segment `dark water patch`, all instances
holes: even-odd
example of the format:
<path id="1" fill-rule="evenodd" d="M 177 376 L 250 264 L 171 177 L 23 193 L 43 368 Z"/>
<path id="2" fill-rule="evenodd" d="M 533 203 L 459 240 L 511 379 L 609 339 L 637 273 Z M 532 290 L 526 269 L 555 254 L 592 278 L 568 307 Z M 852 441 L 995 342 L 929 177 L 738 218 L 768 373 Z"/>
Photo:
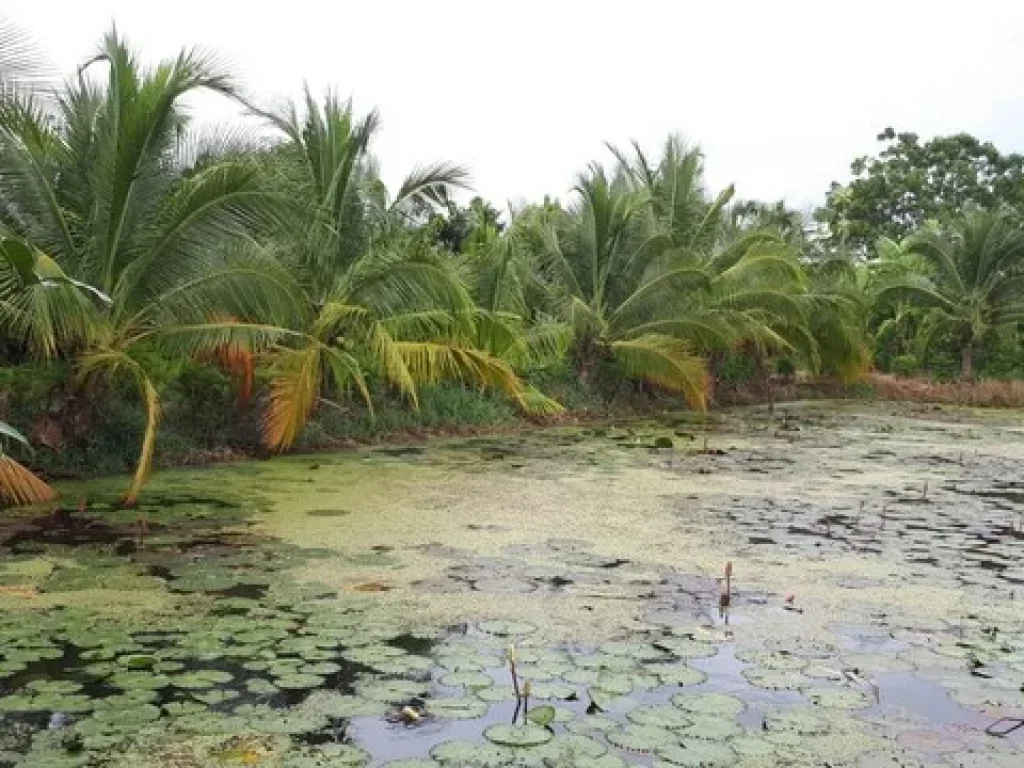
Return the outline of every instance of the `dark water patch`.
<path id="1" fill-rule="evenodd" d="M 388 640 L 387 644 L 405 651 L 410 654 L 419 656 L 430 657 L 437 643 L 437 638 L 423 636 L 410 633 L 404 633 Z M 459 627 L 449 627 L 447 634 L 464 634 L 466 630 L 465 625 L 462 625 L 462 632 L 459 631 Z"/>
<path id="2" fill-rule="evenodd" d="M 370 453 L 392 457 L 401 457 L 420 456 L 425 453 L 425 448 L 421 446 L 408 446 L 399 446 L 373 449 Z"/>
<path id="3" fill-rule="evenodd" d="M 315 510 L 310 510 L 305 513 L 307 516 L 323 518 L 344 517 L 352 513 L 348 510 L 332 509 L 313 509 Z"/>
<path id="4" fill-rule="evenodd" d="M 149 575 L 162 580 L 167 581 L 173 580 L 174 576 L 173 572 L 169 567 L 161 565 L 151 564 L 146 567 L 146 571 Z"/>
<path id="5" fill-rule="evenodd" d="M 68 513 L 62 515 L 59 510 L 50 514 L 36 517 L 29 520 L 16 522 L 12 529 L 0 535 L 0 546 L 6 547 L 14 554 L 44 553 L 49 546 L 80 547 L 92 545 L 108 546 L 122 538 L 137 535 L 137 527 L 116 528 L 96 518 Z"/>
<path id="6" fill-rule="evenodd" d="M 218 597 L 248 599 L 246 600 L 259 601 L 265 597 L 269 589 L 269 585 L 259 584 L 240 584 L 229 589 L 208 591 L 207 594 Z"/>

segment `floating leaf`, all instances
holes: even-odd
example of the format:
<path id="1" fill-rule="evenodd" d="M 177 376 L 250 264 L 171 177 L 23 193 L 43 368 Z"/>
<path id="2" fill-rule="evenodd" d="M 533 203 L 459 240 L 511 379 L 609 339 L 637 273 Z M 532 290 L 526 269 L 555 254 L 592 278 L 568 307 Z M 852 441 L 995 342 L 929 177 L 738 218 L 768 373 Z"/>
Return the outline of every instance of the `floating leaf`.
<path id="1" fill-rule="evenodd" d="M 672 730 L 689 726 L 692 722 L 691 717 L 685 712 L 678 708 L 668 705 L 644 705 L 631 710 L 627 713 L 627 717 L 633 724 L 651 726 Z"/>
<path id="2" fill-rule="evenodd" d="M 540 726 L 547 726 L 554 720 L 556 712 L 554 707 L 550 706 L 541 706 L 530 710 L 528 714 L 528 719 L 533 723 Z"/>
<path id="3" fill-rule="evenodd" d="M 175 687 L 192 690 L 197 690 L 209 688 L 229 682 L 234 678 L 231 674 L 220 670 L 210 670 L 204 669 L 173 676 L 170 683 Z"/>
<path id="4" fill-rule="evenodd" d="M 606 739 L 613 745 L 627 751 L 642 753 L 652 753 L 657 749 L 678 743 L 677 737 L 669 730 L 652 726 L 630 724 L 618 729 L 610 730 L 605 733 Z"/>
<path id="5" fill-rule="evenodd" d="M 530 747 L 545 744 L 553 738 L 552 732 L 546 728 L 531 724 L 525 725 L 497 725 L 487 728 L 484 732 L 484 736 L 490 741 L 501 746 L 520 747 Z"/>
<path id="6" fill-rule="evenodd" d="M 872 698 L 861 690 L 839 688 L 835 689 L 827 688 L 817 688 L 803 691 L 809 700 L 815 705 L 827 708 L 852 710 L 865 708 L 871 706 L 873 702 Z"/>
<path id="7" fill-rule="evenodd" d="M 687 741 L 681 744 L 667 745 L 657 750 L 658 757 L 673 765 L 683 766 L 687 768 L 727 768 L 738 762 L 739 756 L 731 747 L 726 744 L 715 743 L 706 741 Z"/>
<path id="8" fill-rule="evenodd" d="M 494 681 L 490 676 L 476 672 L 467 671 L 463 672 L 455 672 L 445 675 L 440 678 L 440 684 L 451 687 L 464 687 L 469 689 L 480 688 L 484 688 L 493 685 Z"/>
<path id="9" fill-rule="evenodd" d="M 282 689 L 292 690 L 316 688 L 322 685 L 325 681 L 323 676 L 312 674 L 296 673 L 274 678 L 273 684 Z"/>
<path id="10" fill-rule="evenodd" d="M 429 751 L 432 758 L 443 765 L 461 768 L 465 766 L 474 766 L 474 768 L 499 768 L 509 762 L 513 756 L 508 749 L 495 745 L 486 745 L 468 741 L 455 740 L 438 744 Z"/>
<path id="11" fill-rule="evenodd" d="M 442 698 L 429 700 L 426 704 L 426 711 L 430 714 L 440 718 L 457 719 L 476 719 L 484 716 L 488 710 L 487 704 L 478 699 L 466 697 L 458 698 Z"/>
<path id="12" fill-rule="evenodd" d="M 745 708 L 744 703 L 739 699 L 731 695 L 718 693 L 685 693 L 672 696 L 672 704 L 685 711 L 702 716 L 737 717 Z"/>

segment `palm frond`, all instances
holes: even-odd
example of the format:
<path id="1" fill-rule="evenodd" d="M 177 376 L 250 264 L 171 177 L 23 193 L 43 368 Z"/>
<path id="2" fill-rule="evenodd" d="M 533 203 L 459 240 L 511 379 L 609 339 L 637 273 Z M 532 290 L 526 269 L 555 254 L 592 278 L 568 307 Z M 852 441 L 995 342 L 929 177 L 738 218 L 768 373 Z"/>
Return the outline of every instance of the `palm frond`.
<path id="1" fill-rule="evenodd" d="M 453 191 L 468 188 L 471 180 L 468 169 L 460 165 L 443 162 L 438 162 L 415 168 L 405 177 L 395 195 L 391 208 L 397 209 L 409 203 L 419 202 L 433 206 L 444 207 Z"/>
<path id="2" fill-rule="evenodd" d="M 291 446 L 298 437 L 309 416 L 319 392 L 322 373 L 322 361 L 323 347 L 315 343 L 302 348 L 279 353 L 274 362 L 269 407 L 264 420 L 263 435 L 265 445 L 272 450 L 282 451 Z"/>
<path id="3" fill-rule="evenodd" d="M 46 502 L 52 500 L 57 496 L 56 491 L 37 477 L 33 473 L 11 457 L 4 454 L 0 450 L 0 500 L 6 505 L 20 506 Z"/>
<path id="4" fill-rule="evenodd" d="M 708 388 L 706 361 L 692 353 L 685 342 L 669 336 L 650 334 L 629 340 L 615 341 L 611 346 L 614 358 L 627 376 L 644 380 L 663 388 L 683 395 L 691 407 L 702 409 L 705 407 Z"/>

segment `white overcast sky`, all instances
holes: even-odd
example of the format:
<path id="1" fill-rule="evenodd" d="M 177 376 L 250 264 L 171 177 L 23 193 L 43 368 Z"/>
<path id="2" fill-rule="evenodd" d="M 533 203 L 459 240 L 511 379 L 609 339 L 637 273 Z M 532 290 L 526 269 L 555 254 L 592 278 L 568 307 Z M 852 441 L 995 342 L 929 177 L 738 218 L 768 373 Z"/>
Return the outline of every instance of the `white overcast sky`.
<path id="1" fill-rule="evenodd" d="M 670 131 L 700 144 L 706 153 L 708 185 L 716 189 L 735 181 L 740 197 L 786 200 L 798 209 L 820 202 L 831 179 L 845 179 L 851 159 L 875 148 L 874 135 L 888 124 L 926 136 L 967 130 L 1007 151 L 1024 151 L 1024 3 L 1019 0 L 734 0 L 720 3 L 679 0 L 307 0 L 300 2 L 202 0 L 0 0 L 0 13 L 30 33 L 54 66 L 66 73 L 88 56 L 113 20 L 147 61 L 171 55 L 187 44 L 219 51 L 264 102 L 299 94 L 304 80 L 317 92 L 331 85 L 362 109 L 379 107 L 384 125 L 375 149 L 392 184 L 417 162 L 445 159 L 470 165 L 477 191 L 502 208 L 506 201 L 566 195 L 578 170 L 590 160 L 607 158 L 602 143 L 637 139 L 652 152 Z M 196 107 L 205 122 L 231 114 L 204 101 Z"/>

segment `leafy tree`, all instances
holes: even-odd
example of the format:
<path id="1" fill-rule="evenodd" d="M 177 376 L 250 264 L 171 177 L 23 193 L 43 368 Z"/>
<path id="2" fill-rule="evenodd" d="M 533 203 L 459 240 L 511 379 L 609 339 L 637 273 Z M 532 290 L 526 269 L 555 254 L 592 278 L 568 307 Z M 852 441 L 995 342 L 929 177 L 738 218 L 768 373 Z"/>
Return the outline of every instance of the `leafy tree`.
<path id="1" fill-rule="evenodd" d="M 125 502 L 133 503 L 150 470 L 160 415 L 160 397 L 149 369 L 154 354 L 187 357 L 271 333 L 264 323 L 291 315 L 294 302 L 287 273 L 248 239 L 248 229 L 264 212 L 256 165 L 243 159 L 205 160 L 201 166 L 188 165 L 187 119 L 181 100 L 199 90 L 234 96 L 235 84 L 209 56 L 189 50 L 147 72 L 114 31 L 76 79 L 68 83 L 51 105 L 30 94 L 15 94 L 0 109 L 0 230 L 8 255 L 7 266 L 0 265 L 0 329 L 37 357 L 75 356 L 82 379 L 124 375 L 135 383 L 148 416 L 139 462 Z M 103 66 L 106 80 L 91 75 Z"/>
<path id="2" fill-rule="evenodd" d="M 617 153 L 629 179 L 652 199 L 646 231 L 659 237 L 663 257 L 700 272 L 705 280 L 698 290 L 690 289 L 685 297 L 691 321 L 688 335 L 699 351 L 708 356 L 714 369 L 725 350 L 740 348 L 753 359 L 760 378 L 767 379 L 766 356 L 778 352 L 796 353 L 813 372 L 840 365 L 849 370 L 863 368 L 863 352 L 856 353 L 857 363 L 849 358 L 861 346 L 847 336 L 841 345 L 839 333 L 815 335 L 814 328 L 824 329 L 823 320 L 829 316 L 835 331 L 849 327 L 844 323 L 855 310 L 846 295 L 821 282 L 811 283 L 800 257 L 811 245 L 802 215 L 779 202 L 770 204 L 748 201 L 732 202 L 733 190 L 731 186 L 713 198 L 703 189 L 703 164 L 699 149 L 686 147 L 676 138 L 668 139 L 658 165 L 651 164 L 636 145 L 633 159 Z"/>
<path id="3" fill-rule="evenodd" d="M 853 180 L 845 185 L 833 183 L 823 208 L 818 211 L 818 218 L 829 226 L 833 242 L 844 242 L 864 255 L 868 253 L 880 236 L 900 240 L 921 228 L 929 219 L 948 220 L 970 206 L 992 209 L 1005 204 L 1020 207 L 1024 201 L 1024 156 L 1014 153 L 1003 156 L 994 145 L 967 134 L 938 137 L 923 143 L 915 133 L 895 133 L 891 127 L 877 137 L 885 146 L 877 155 L 860 157 L 852 163 Z"/>
<path id="4" fill-rule="evenodd" d="M 884 282 L 878 290 L 878 302 L 909 301 L 927 311 L 919 331 L 920 349 L 927 350 L 938 338 L 950 337 L 957 346 L 960 354 L 962 379 L 973 379 L 975 352 L 995 335 L 1024 321 L 1024 229 L 1019 213 L 1005 208 L 994 212 L 971 211 L 942 227 L 928 227 L 910 237 L 902 247 L 919 258 L 906 271 Z"/>
<path id="5" fill-rule="evenodd" d="M 457 254 L 484 246 L 494 235 L 500 235 L 506 226 L 500 219 L 500 212 L 478 195 L 472 199 L 468 206 L 460 207 L 454 200 L 445 200 L 445 213 L 436 213 L 431 217 L 428 227 L 434 231 L 437 241 L 450 251 Z"/>
<path id="6" fill-rule="evenodd" d="M 712 198 L 703 187 L 701 154 L 675 138 L 668 139 L 657 162 L 651 162 L 635 144 L 632 154 L 612 149 L 620 164 L 613 177 L 598 165 L 580 176 L 577 187 L 578 200 L 567 211 L 538 209 L 534 216 L 540 227 L 533 238 L 537 278 L 547 294 L 547 312 L 570 330 L 570 354 L 582 377 L 589 377 L 599 363 L 612 363 L 627 377 L 643 379 L 686 396 L 692 404 L 703 407 L 708 387 L 705 357 L 746 343 L 756 350 L 814 344 L 804 330 L 803 273 L 793 250 L 777 236 L 765 231 L 731 236 L 724 213 L 732 193 L 731 188 Z"/>
<path id="7" fill-rule="evenodd" d="M 627 377 L 642 379 L 683 395 L 695 406 L 704 407 L 707 388 L 706 366 L 688 339 L 669 323 L 677 317 L 687 287 L 703 278 L 691 268 L 657 264 L 659 252 L 645 235 L 641 215 L 650 204 L 648 196 L 630 187 L 624 178 L 609 179 L 603 167 L 594 166 L 577 181 L 578 201 L 566 211 L 547 218 L 543 229 L 537 233 L 539 278 L 546 287 L 551 311 L 571 332 L 571 356 L 582 378 L 590 378 L 599 364 L 612 361 Z"/>
<path id="8" fill-rule="evenodd" d="M 392 198 L 379 179 L 368 151 L 378 123 L 375 112 L 358 119 L 350 105 L 329 95 L 320 105 L 308 92 L 303 109 L 293 106 L 286 114 L 261 113 L 284 135 L 284 144 L 274 153 L 267 183 L 277 191 L 278 217 L 270 234 L 280 257 L 293 273 L 301 298 L 301 310 L 289 336 L 281 340 L 272 357 L 271 403 L 265 426 L 265 440 L 272 449 L 285 449 L 296 439 L 327 385 L 338 394 L 355 389 L 372 409 L 365 373 L 377 374 L 417 407 L 419 386 L 448 378 L 503 392 L 528 411 L 552 412 L 558 405 L 529 391 L 507 362 L 489 353 L 479 340 L 482 329 L 474 303 L 453 262 L 408 228 L 421 220 L 422 210 L 445 203 L 449 190 L 465 185 L 468 176 L 462 167 L 440 163 L 413 170 Z"/>

